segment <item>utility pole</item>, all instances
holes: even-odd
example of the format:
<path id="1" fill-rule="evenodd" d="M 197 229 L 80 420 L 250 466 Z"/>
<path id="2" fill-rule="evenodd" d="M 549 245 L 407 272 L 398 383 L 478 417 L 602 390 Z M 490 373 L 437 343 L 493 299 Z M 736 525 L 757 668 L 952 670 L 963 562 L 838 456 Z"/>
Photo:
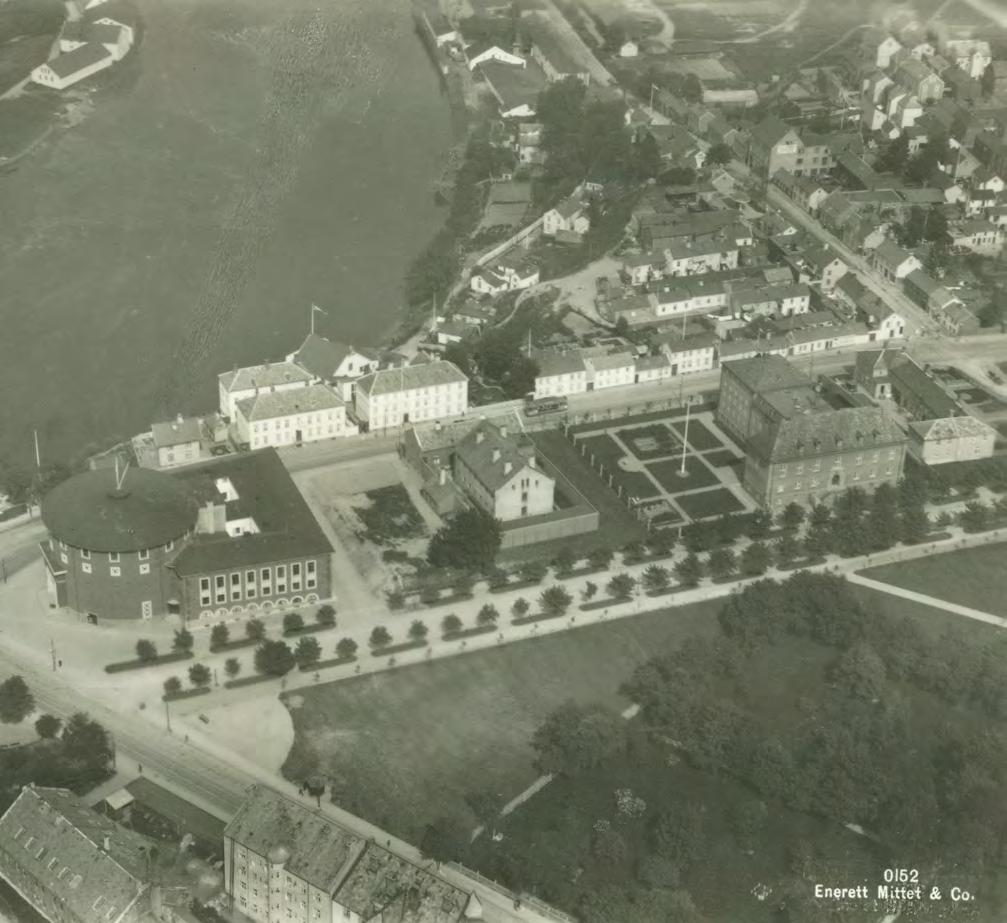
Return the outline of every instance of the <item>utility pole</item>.
<path id="1" fill-rule="evenodd" d="M 33 430 L 34 448 L 36 468 L 39 472 L 41 468 L 39 444 L 37 430 L 38 429 Z"/>
<path id="2" fill-rule="evenodd" d="M 55 672 L 57 668 L 57 661 L 55 648 L 53 639 L 50 639 L 50 648 L 52 664 L 52 670 Z"/>
<path id="3" fill-rule="evenodd" d="M 165 709 L 166 727 L 169 734 L 171 734 L 172 730 L 170 720 L 170 716 L 169 703 L 167 699 L 165 699 L 164 702 Z"/>

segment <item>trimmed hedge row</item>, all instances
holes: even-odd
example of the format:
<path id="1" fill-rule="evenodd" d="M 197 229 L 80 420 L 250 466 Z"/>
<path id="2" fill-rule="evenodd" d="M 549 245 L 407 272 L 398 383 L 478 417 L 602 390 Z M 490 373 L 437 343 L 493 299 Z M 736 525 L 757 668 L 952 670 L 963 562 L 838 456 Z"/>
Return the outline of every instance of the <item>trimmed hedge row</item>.
<path id="1" fill-rule="evenodd" d="M 108 664 L 103 669 L 108 673 L 116 673 L 179 662 L 193 658 L 193 652 L 189 651 L 173 652 L 161 655 L 149 660 L 133 660 Z"/>

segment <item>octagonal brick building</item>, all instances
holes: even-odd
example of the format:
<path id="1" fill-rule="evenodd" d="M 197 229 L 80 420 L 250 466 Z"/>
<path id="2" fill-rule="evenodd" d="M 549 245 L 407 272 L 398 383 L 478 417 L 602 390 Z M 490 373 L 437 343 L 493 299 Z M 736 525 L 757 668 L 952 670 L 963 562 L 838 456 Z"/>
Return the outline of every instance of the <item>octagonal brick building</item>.
<path id="1" fill-rule="evenodd" d="M 191 538 L 197 525 L 198 505 L 184 484 L 171 475 L 143 468 L 130 468 L 117 483 L 117 472 L 107 468 L 78 474 L 53 489 L 43 500 L 41 514 L 50 536 L 42 544 L 51 604 L 70 608 L 97 622 L 98 618 L 139 619 L 179 610 L 179 580 L 166 565 Z"/>

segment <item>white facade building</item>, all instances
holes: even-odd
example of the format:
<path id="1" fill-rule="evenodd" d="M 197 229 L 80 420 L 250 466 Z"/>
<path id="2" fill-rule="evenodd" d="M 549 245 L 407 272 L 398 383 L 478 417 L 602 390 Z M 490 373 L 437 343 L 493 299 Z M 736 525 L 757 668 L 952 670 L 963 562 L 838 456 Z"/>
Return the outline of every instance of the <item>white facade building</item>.
<path id="1" fill-rule="evenodd" d="M 251 450 L 294 445 L 357 434 L 358 429 L 347 422 L 344 402 L 331 388 L 323 384 L 312 384 L 302 388 L 262 393 L 236 402 L 234 424 L 235 442 L 247 444 Z"/>
<path id="2" fill-rule="evenodd" d="M 356 418 L 372 431 L 427 420 L 448 418 L 464 414 L 468 408 L 468 379 L 452 362 L 439 360 L 397 369 L 389 369 L 373 372 L 358 381 L 354 395 Z"/>
<path id="3" fill-rule="evenodd" d="M 221 415 L 233 421 L 237 402 L 263 393 L 280 392 L 306 387 L 313 382 L 312 374 L 290 361 L 282 361 L 237 369 L 218 375 L 218 386 L 219 408 Z"/>
<path id="4" fill-rule="evenodd" d="M 630 352 L 618 352 L 604 355 L 588 356 L 584 359 L 587 369 L 587 390 L 599 390 L 633 384 L 635 380 L 636 370 L 636 359 Z"/>
<path id="5" fill-rule="evenodd" d="M 573 352 L 548 354 L 536 357 L 539 367 L 539 372 L 536 378 L 534 394 L 535 398 L 565 396 L 587 392 L 587 364 L 578 350 Z"/>

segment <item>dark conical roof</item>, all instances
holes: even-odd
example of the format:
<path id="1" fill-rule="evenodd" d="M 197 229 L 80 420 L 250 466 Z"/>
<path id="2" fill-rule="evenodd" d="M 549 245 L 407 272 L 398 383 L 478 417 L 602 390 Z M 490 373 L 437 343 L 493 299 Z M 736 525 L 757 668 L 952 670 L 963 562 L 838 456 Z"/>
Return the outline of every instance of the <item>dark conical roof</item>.
<path id="1" fill-rule="evenodd" d="M 43 499 L 41 512 L 43 520 L 52 536 L 73 546 L 99 552 L 127 552 L 156 547 L 178 538 L 194 527 L 198 506 L 181 481 L 170 475 L 148 469 L 132 468 L 125 472 L 118 490 L 116 484 L 116 473 L 106 468 L 86 472 L 69 479 L 56 487 Z"/>

